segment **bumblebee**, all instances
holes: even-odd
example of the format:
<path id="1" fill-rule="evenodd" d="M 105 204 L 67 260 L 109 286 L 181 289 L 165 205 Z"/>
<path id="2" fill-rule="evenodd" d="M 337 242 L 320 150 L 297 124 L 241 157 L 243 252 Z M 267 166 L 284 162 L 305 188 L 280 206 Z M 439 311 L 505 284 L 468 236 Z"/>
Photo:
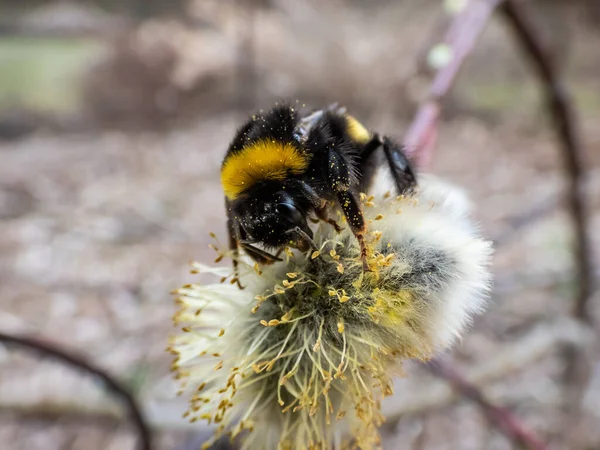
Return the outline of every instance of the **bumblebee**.
<path id="1" fill-rule="evenodd" d="M 339 232 L 340 226 L 329 217 L 327 205 L 332 202 L 339 207 L 360 244 L 363 267 L 367 270 L 365 238 L 366 227 L 358 196 L 360 192 L 366 192 L 378 167 L 385 160 L 395 181 L 398 194 L 406 193 L 416 185 L 416 178 L 409 162 L 399 146 L 390 139 L 369 131 L 343 108 L 335 105 L 303 115 L 290 105 L 276 106 L 264 114 L 252 116 L 236 133 L 227 151 L 221 167 L 221 182 L 224 189 L 230 247 L 236 254 L 241 247 L 255 262 L 267 264 L 280 260 L 279 256 L 285 245 L 305 251 L 314 246 L 308 221 L 327 221 Z M 378 149 L 382 149 L 384 158 L 379 157 Z"/>

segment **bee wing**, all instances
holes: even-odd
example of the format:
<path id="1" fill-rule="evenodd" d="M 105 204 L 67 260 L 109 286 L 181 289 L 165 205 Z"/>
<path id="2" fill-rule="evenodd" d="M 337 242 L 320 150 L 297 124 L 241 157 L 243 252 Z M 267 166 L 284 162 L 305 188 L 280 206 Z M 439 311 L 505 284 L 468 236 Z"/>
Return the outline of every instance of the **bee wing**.
<path id="1" fill-rule="evenodd" d="M 347 114 L 347 108 L 344 106 L 342 106 L 337 103 L 334 103 L 329 105 L 326 109 L 328 112 L 332 112 L 336 114 L 343 115 Z"/>
<path id="2" fill-rule="evenodd" d="M 347 113 L 346 107 L 341 106 L 337 103 L 332 103 L 324 109 L 316 110 L 299 120 L 294 133 L 299 142 L 304 143 L 313 127 L 323 116 L 325 112 L 331 112 L 342 115 Z"/>
<path id="3" fill-rule="evenodd" d="M 294 132 L 295 137 L 299 142 L 304 143 L 313 127 L 323 116 L 323 110 L 318 110 L 301 119 L 298 123 Z"/>

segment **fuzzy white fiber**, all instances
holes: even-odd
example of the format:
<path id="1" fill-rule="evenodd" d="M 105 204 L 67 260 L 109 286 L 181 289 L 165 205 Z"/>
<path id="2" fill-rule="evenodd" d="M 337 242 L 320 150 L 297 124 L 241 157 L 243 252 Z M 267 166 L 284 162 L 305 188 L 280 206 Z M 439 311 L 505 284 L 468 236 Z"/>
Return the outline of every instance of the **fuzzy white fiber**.
<path id="1" fill-rule="evenodd" d="M 395 238 L 394 243 L 396 248 L 404 248 L 407 254 L 418 255 L 425 260 L 433 255 L 446 254 L 446 258 L 431 261 L 437 268 L 440 279 L 444 279 L 441 290 L 430 298 L 435 304 L 435 308 L 431 310 L 431 336 L 438 351 L 451 346 L 465 331 L 472 321 L 473 316 L 484 311 L 492 283 L 492 279 L 489 268 L 493 251 L 491 242 L 482 237 L 479 228 L 471 217 L 472 205 L 466 193 L 460 188 L 431 174 L 420 174 L 418 191 L 415 196 L 416 202 L 408 202 L 401 208 L 402 212 L 379 222 L 377 228 Z M 381 202 L 387 193 L 392 182 L 389 172 L 381 170 L 371 190 L 375 203 Z M 426 290 L 432 291 L 428 286 L 422 286 Z"/>
<path id="2" fill-rule="evenodd" d="M 491 243 L 482 238 L 470 215 L 470 204 L 462 191 L 432 176 L 420 176 L 418 189 L 410 195 L 397 197 L 388 192 L 392 183 L 385 171 L 378 176 L 370 194 L 362 199 L 367 226 L 368 259 L 372 272 L 364 272 L 357 241 L 347 225 L 338 235 L 329 223 L 316 226 L 314 241 L 320 251 L 305 255 L 288 251 L 285 261 L 259 268 L 241 258 L 243 291 L 230 284 L 189 285 L 177 291 L 180 309 L 175 318 L 184 332 L 173 339 L 170 350 L 178 356 L 173 367 L 194 391 L 188 416 L 192 420 L 204 419 L 219 424 L 217 434 L 242 435 L 249 431 L 244 448 L 285 449 L 324 449 L 355 445 L 366 450 L 379 448 L 380 400 L 391 393 L 392 377 L 398 374 L 403 361 L 414 358 L 424 360 L 451 346 L 466 330 L 474 315 L 483 312 L 491 283 L 489 270 Z M 195 264 L 196 271 L 223 276 L 230 270 Z"/>

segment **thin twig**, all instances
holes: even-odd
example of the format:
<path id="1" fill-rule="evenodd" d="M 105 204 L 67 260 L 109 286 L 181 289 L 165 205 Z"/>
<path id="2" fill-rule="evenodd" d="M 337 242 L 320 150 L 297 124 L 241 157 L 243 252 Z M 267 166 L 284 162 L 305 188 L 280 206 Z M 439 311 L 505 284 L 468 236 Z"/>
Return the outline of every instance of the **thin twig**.
<path id="1" fill-rule="evenodd" d="M 587 227 L 584 186 L 583 151 L 576 124 L 574 112 L 567 89 L 561 81 L 550 52 L 545 47 L 526 11 L 517 0 L 506 0 L 501 6 L 501 11 L 524 50 L 531 60 L 539 78 L 544 87 L 554 126 L 560 140 L 564 163 L 569 180 L 568 205 L 574 223 L 576 236 L 576 246 L 575 250 L 579 281 L 579 292 L 574 307 L 574 316 L 586 322 L 591 322 L 588 304 L 592 291 L 592 268 L 591 243 Z"/>
<path id="2" fill-rule="evenodd" d="M 532 207 L 528 210 L 507 218 L 508 226 L 507 228 L 496 235 L 492 240 L 496 249 L 509 243 L 520 232 L 526 228 L 539 221 L 546 218 L 556 211 L 560 204 L 560 199 L 556 197 L 552 197 L 543 201 Z"/>
<path id="3" fill-rule="evenodd" d="M 577 322 L 562 319 L 554 323 L 541 325 L 517 341 L 504 347 L 490 358 L 476 365 L 464 368 L 463 378 L 479 389 L 485 388 L 494 382 L 505 378 L 511 374 L 519 372 L 528 366 L 567 346 L 581 347 L 588 344 L 592 338 L 585 328 Z M 437 410 L 450 404 L 457 399 L 457 393 L 450 389 L 447 383 L 439 382 L 427 383 L 427 390 L 422 390 L 412 386 L 403 390 L 407 392 L 398 403 L 384 403 L 383 412 L 386 419 L 386 426 L 393 427 L 403 418 L 412 415 L 422 414 L 428 411 Z M 493 401 L 498 400 L 490 391 L 489 396 Z M 502 400 L 507 400 L 503 391 Z M 410 382 L 410 378 L 406 378 L 406 383 Z"/>
<path id="4" fill-rule="evenodd" d="M 428 98 L 419 108 L 405 136 L 404 146 L 408 155 L 414 157 L 418 166 L 426 166 L 431 159 L 437 131 L 437 123 L 441 109 L 441 102 L 450 90 L 465 60 L 472 50 L 479 36 L 487 24 L 496 6 L 502 0 L 491 0 L 486 2 L 478 1 L 471 1 L 468 6 L 454 19 L 450 26 L 443 43 L 450 51 L 451 60 L 442 68 L 438 71 L 432 83 Z"/>
<path id="5" fill-rule="evenodd" d="M 435 360 L 426 365 L 431 373 L 449 382 L 455 390 L 463 396 L 479 405 L 490 421 L 497 426 L 507 437 L 531 450 L 544 450 L 547 448 L 545 444 L 537 438 L 533 432 L 524 427 L 521 421 L 508 409 L 492 404 L 477 387 L 469 382 L 448 364 L 440 360 Z"/>
<path id="6" fill-rule="evenodd" d="M 523 8 L 517 0 L 472 0 L 452 22 L 443 43 L 448 48 L 451 60 L 438 71 L 432 83 L 428 98 L 420 107 L 405 136 L 404 143 L 407 154 L 415 159 L 418 165 L 424 166 L 429 163 L 433 149 L 442 100 L 449 92 L 465 60 L 473 49 L 477 39 L 487 24 L 494 10 L 499 6 L 523 48 L 532 61 L 545 89 L 553 120 L 561 141 L 564 160 L 569 179 L 568 203 L 575 227 L 576 237 L 576 256 L 579 280 L 579 292 L 574 308 L 574 315 L 587 322 L 592 321 L 588 310 L 588 303 L 593 287 L 593 276 L 590 238 L 586 224 L 586 214 L 584 196 L 584 173 L 582 159 L 582 148 L 575 124 L 573 109 L 566 89 L 560 79 L 551 57 Z"/>
<path id="7" fill-rule="evenodd" d="M 139 436 L 139 441 L 138 448 L 141 450 L 151 450 L 152 446 L 151 441 L 151 431 L 147 424 L 141 411 L 134 397 L 127 389 L 104 370 L 87 361 L 80 356 L 76 356 L 64 350 L 42 341 L 35 338 L 23 336 L 15 336 L 0 332 L 0 342 L 7 344 L 7 345 L 20 347 L 43 356 L 49 356 L 58 361 L 99 378 L 110 392 L 122 400 L 126 406 L 130 417 L 136 428 Z"/>
<path id="8" fill-rule="evenodd" d="M 583 150 L 576 123 L 574 110 L 567 89 L 561 80 L 553 56 L 542 40 L 527 11 L 520 3 L 514 0 L 507 0 L 502 4 L 501 11 L 524 50 L 529 57 L 544 89 L 553 124 L 559 138 L 565 169 L 569 182 L 567 196 L 567 203 L 575 231 L 575 257 L 577 270 L 576 274 L 578 291 L 573 308 L 573 316 L 585 323 L 592 324 L 593 320 L 589 308 L 589 303 L 593 290 L 593 268 L 591 250 L 591 241 L 588 230 L 585 200 L 585 187 L 583 157 Z M 571 446 L 581 435 L 578 428 L 581 418 L 581 403 L 590 375 L 590 365 L 587 354 L 581 349 L 569 347 L 564 352 L 566 370 L 564 374 L 566 398 L 565 409 L 569 422 L 566 427 L 570 435 L 567 440 Z"/>
<path id="9" fill-rule="evenodd" d="M 450 49 L 451 61 L 438 71 L 432 84 L 428 98 L 420 107 L 405 136 L 404 143 L 407 153 L 415 159 L 418 165 L 425 166 L 429 163 L 433 150 L 442 100 L 449 92 L 465 60 L 472 50 L 478 37 L 485 27 L 496 7 L 500 7 L 527 54 L 531 57 L 540 78 L 546 88 L 548 101 L 561 143 L 569 181 L 568 203 L 574 223 L 576 235 L 576 254 L 579 282 L 579 291 L 574 308 L 574 315 L 587 322 L 591 321 L 588 309 L 588 303 L 593 287 L 593 276 L 590 238 L 586 223 L 582 151 L 568 94 L 555 69 L 551 57 L 517 0 L 472 0 L 469 4 L 452 22 L 443 43 Z"/>
<path id="10" fill-rule="evenodd" d="M 476 365 L 464 368 L 464 377 L 482 390 L 495 382 L 517 372 L 567 345 L 581 347 L 588 344 L 592 337 L 579 323 L 568 320 L 559 321 L 538 326 L 520 339 L 511 344 L 504 346 L 490 358 Z M 0 419 L 4 416 L 15 417 L 22 420 L 55 420 L 59 418 L 65 422 L 92 422 L 100 425 L 112 426 L 123 421 L 124 414 L 110 402 L 87 398 L 85 394 L 81 394 L 60 398 L 49 398 L 35 402 L 18 398 L 10 400 L 5 398 L 0 399 Z M 383 412 L 386 418 L 386 426 L 393 427 L 403 418 L 421 414 L 442 408 L 457 400 L 457 395 L 443 381 L 435 381 L 427 384 L 427 389 L 420 389 L 418 384 L 405 389 L 401 388 L 405 393 L 399 402 L 390 401 L 383 404 Z M 139 403 L 148 424 L 155 430 L 186 431 L 190 430 L 201 431 L 204 425 L 181 420 L 181 411 L 187 405 L 179 400 L 163 400 L 162 393 L 157 397 L 147 398 Z M 485 393 L 494 401 L 507 401 L 506 393 L 502 390 L 499 398 L 493 390 Z M 409 377 L 400 382 L 412 383 L 413 377 Z"/>
<path id="11" fill-rule="evenodd" d="M 453 85 L 463 63 L 472 50 L 478 37 L 486 26 L 494 10 L 500 5 L 524 48 L 534 61 L 541 79 L 546 87 L 554 120 L 559 131 L 571 184 L 568 198 L 577 233 L 577 256 L 581 286 L 575 309 L 575 316 L 589 322 L 587 303 L 591 290 L 591 258 L 589 252 L 589 240 L 585 224 L 580 155 L 580 147 L 572 118 L 571 109 L 564 89 L 537 36 L 514 0 L 472 0 L 451 24 L 444 43 L 451 59 L 436 75 L 430 90 L 429 97 L 420 107 L 405 137 L 404 144 L 407 153 L 421 166 L 427 165 L 431 159 L 437 131 L 437 124 L 441 109 L 441 102 Z M 476 386 L 468 382 L 450 366 L 440 361 L 436 361 L 428 366 L 431 371 L 451 384 L 461 395 L 474 401 L 481 406 L 487 417 L 511 439 L 533 449 L 542 449 L 546 446 L 523 426 L 520 421 L 507 410 L 490 403 Z"/>

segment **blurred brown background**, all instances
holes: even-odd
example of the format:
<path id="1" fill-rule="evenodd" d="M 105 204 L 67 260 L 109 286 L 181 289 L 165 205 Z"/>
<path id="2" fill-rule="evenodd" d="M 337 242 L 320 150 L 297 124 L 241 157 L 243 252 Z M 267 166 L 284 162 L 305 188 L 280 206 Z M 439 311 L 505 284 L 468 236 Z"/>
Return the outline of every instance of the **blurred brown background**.
<path id="1" fill-rule="evenodd" d="M 441 0 L 99 0 L 79 1 L 5 0 L 0 1 L 0 331 L 32 333 L 85 355 L 118 376 L 138 395 L 156 432 L 158 449 L 195 449 L 208 436 L 202 426 L 191 427 L 181 418 L 186 402 L 175 398 L 166 348 L 174 308 L 168 292 L 191 279 L 186 270 L 189 260 L 211 261 L 208 231 L 224 236 L 224 213 L 218 175 L 220 162 L 233 131 L 250 112 L 286 98 L 317 107 L 336 101 L 344 104 L 370 128 L 401 138 L 430 82 L 430 49 L 440 40 L 450 19 Z M 559 152 L 536 81 L 527 62 L 500 20 L 490 23 L 447 100 L 431 171 L 469 190 L 485 235 L 498 241 L 494 262 L 495 286 L 491 307 L 452 354 L 457 363 L 495 402 L 509 407 L 555 449 L 600 449 L 600 356 L 594 337 L 564 323 L 575 298 L 572 227 L 563 202 L 566 181 Z M 0 346 L 0 450 L 134 449 L 136 440 L 119 407 L 96 382 L 57 363 Z M 585 150 L 590 223 L 595 251 L 600 237 L 600 87 L 600 3 L 596 0 L 529 0 L 538 25 L 556 53 L 575 102 Z M 448 388 L 416 367 L 410 369 L 387 408 L 405 413 L 383 429 L 385 449 L 510 449 L 513 445 L 489 424 L 476 405 L 451 398 Z M 587 375 L 568 389 L 565 344 L 579 345 L 586 355 Z M 600 320 L 600 303 L 597 294 L 592 299 L 593 316 Z"/>

